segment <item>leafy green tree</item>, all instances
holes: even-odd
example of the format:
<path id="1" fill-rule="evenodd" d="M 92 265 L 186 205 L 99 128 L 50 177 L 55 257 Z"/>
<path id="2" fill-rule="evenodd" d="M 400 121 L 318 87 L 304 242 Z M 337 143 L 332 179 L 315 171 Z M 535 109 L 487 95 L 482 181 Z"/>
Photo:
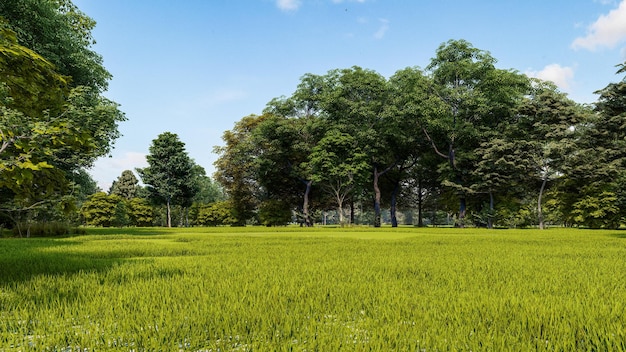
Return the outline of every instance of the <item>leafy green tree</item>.
<path id="1" fill-rule="evenodd" d="M 193 199 L 193 195 L 188 194 L 189 188 L 189 184 L 193 182 L 193 172 L 194 164 L 187 154 L 184 143 L 179 140 L 176 134 L 169 132 L 164 132 L 157 137 L 152 143 L 149 149 L 150 153 L 147 157 L 148 167 L 137 169 L 138 172 L 149 193 L 150 197 L 159 204 L 166 205 L 167 227 L 171 227 L 172 222 L 171 209 L 172 204 L 180 203 L 188 197 Z"/>
<path id="2" fill-rule="evenodd" d="M 438 175 L 437 166 L 433 164 L 433 152 L 428 141 L 422 132 L 426 119 L 434 119 L 443 108 L 443 103 L 437 95 L 432 94 L 433 80 L 417 68 L 410 67 L 397 71 L 389 80 L 389 101 L 385 108 L 385 138 L 388 155 L 393 162 L 387 170 L 387 177 L 391 182 L 391 216 L 392 226 L 397 226 L 395 211 L 398 196 L 402 194 L 409 197 L 410 188 L 414 187 L 417 193 L 413 195 L 417 197 L 416 201 L 418 208 L 418 225 L 423 226 L 421 211 L 424 201 L 424 189 L 435 182 Z M 401 185 L 406 185 L 406 193 L 401 189 Z M 404 204 L 409 204 L 408 199 Z"/>
<path id="3" fill-rule="evenodd" d="M 109 191 L 109 194 L 114 194 L 119 196 L 125 199 L 131 199 L 136 197 L 138 192 L 139 187 L 139 181 L 131 170 L 124 170 L 122 173 L 112 184 Z"/>
<path id="4" fill-rule="evenodd" d="M 323 101 L 321 93 L 327 84 L 325 76 L 306 74 L 301 79 L 296 90 L 291 97 L 271 100 L 264 112 L 277 117 L 274 121 L 269 121 L 270 126 L 275 121 L 280 125 L 273 129 L 281 135 L 275 136 L 289 142 L 281 144 L 282 153 L 269 153 L 273 156 L 279 156 L 291 178 L 297 180 L 298 187 L 289 181 L 287 185 L 298 188 L 292 193 L 301 196 L 301 203 L 295 208 L 299 208 L 303 224 L 308 227 L 313 225 L 312 208 L 321 202 L 320 195 L 317 191 L 312 178 L 312 170 L 307 161 L 312 149 L 320 140 L 329 126 L 324 122 L 324 118 L 327 114 L 323 107 Z M 272 127 L 262 129 L 273 134 Z M 285 189 L 282 193 L 291 191 Z"/>
<path id="5" fill-rule="evenodd" d="M 361 151 L 368 156 L 373 181 L 372 186 L 374 194 L 374 226 L 380 226 L 381 220 L 381 193 L 379 185 L 379 178 L 399 163 L 388 146 L 389 139 L 395 139 L 394 135 L 400 132 L 390 118 L 385 118 L 384 109 L 387 103 L 389 91 L 386 79 L 375 71 L 364 69 L 356 66 L 349 69 L 333 70 L 326 75 L 326 88 L 322 95 L 322 106 L 326 112 L 326 118 L 330 123 L 330 127 L 353 136 Z"/>
<path id="6" fill-rule="evenodd" d="M 290 204 L 286 202 L 281 200 L 270 199 L 261 203 L 259 209 L 259 214 L 258 214 L 260 223 L 266 226 L 283 226 L 288 224 L 292 219 L 292 213 Z"/>
<path id="7" fill-rule="evenodd" d="M 55 204 L 65 204 L 71 195 L 74 176 L 91 165 L 97 157 L 105 155 L 109 152 L 113 141 L 118 137 L 117 124 L 125 119 L 115 103 L 100 96 L 110 76 L 101 65 L 101 58 L 90 49 L 91 30 L 95 23 L 79 11 L 69 0 L 49 1 L 8 0 L 0 4 L 0 186 L 8 189 L 12 200 L 4 202 L 5 208 L 21 211 L 35 211 L 39 214 L 51 214 Z M 14 208 L 19 204 L 22 210 Z"/>
<path id="8" fill-rule="evenodd" d="M 232 130 L 225 131 L 222 137 L 226 145 L 214 147 L 214 150 L 219 156 L 215 163 L 216 169 L 215 178 L 225 189 L 232 204 L 233 215 L 236 221 L 233 225 L 244 226 L 247 220 L 253 218 L 255 210 L 258 204 L 259 194 L 259 185 L 256 176 L 256 167 L 253 161 L 254 156 L 258 154 L 252 136 L 252 132 L 268 115 L 252 115 L 243 118 L 237 122 Z"/>
<path id="9" fill-rule="evenodd" d="M 116 195 L 110 195 L 110 196 L 103 192 L 99 192 L 90 196 L 88 200 L 83 205 L 81 209 L 81 213 L 84 218 L 86 225 L 107 227 L 114 226 L 116 223 L 116 217 L 120 217 L 123 215 L 119 212 L 123 209 L 117 209 L 118 204 L 122 202 L 122 198 Z"/>
<path id="10" fill-rule="evenodd" d="M 626 76 L 616 83 L 610 83 L 604 89 L 597 91 L 600 95 L 595 109 L 596 113 L 591 115 L 582 123 L 576 126 L 577 141 L 576 150 L 568 159 L 566 171 L 568 178 L 563 184 L 561 189 L 565 197 L 560 201 L 564 214 L 570 214 L 571 223 L 591 227 L 618 227 L 626 218 L 624 186 L 626 159 L 624 152 L 626 148 Z M 626 64 L 620 64 L 617 74 L 626 74 Z"/>
<path id="11" fill-rule="evenodd" d="M 197 224 L 204 226 L 212 226 L 231 225 L 237 221 L 233 216 L 233 211 L 232 204 L 228 201 L 215 202 L 215 203 L 199 205 L 199 209 L 197 217 Z"/>
<path id="12" fill-rule="evenodd" d="M 358 185 L 362 183 L 369 166 L 367 155 L 360 150 L 357 139 L 349 134 L 341 132 L 338 130 L 329 130 L 326 135 L 313 149 L 309 157 L 309 162 L 313 171 L 312 177 L 315 182 L 320 184 L 322 188 L 332 196 L 336 202 L 340 225 L 345 225 L 344 212 L 344 203 L 348 197 Z"/>
<path id="13" fill-rule="evenodd" d="M 427 68 L 431 72 L 434 82 L 433 92 L 447 105 L 447 109 L 424 123 L 424 133 L 431 142 L 436 153 L 447 160 L 448 174 L 443 183 L 457 192 L 459 203 L 459 226 L 463 226 L 467 208 L 466 197 L 473 192 L 471 187 L 474 182 L 471 172 L 475 167 L 477 157 L 474 151 L 504 126 L 510 123 L 519 99 L 527 92 L 528 82 L 526 77 L 515 72 L 495 68 L 495 59 L 487 52 L 474 48 L 469 42 L 462 40 L 450 40 L 439 47 L 435 56 Z"/>
<path id="14" fill-rule="evenodd" d="M 96 24 L 94 20 L 90 18 L 82 12 L 69 0 L 5 0 L 0 3 L 0 14 L 9 24 L 11 29 L 16 33 L 22 45 L 38 53 L 55 66 L 60 74 L 72 78 L 71 83 L 73 87 L 84 86 L 89 87 L 100 93 L 106 90 L 108 83 L 112 76 L 104 67 L 102 57 L 90 48 L 95 42 L 91 33 Z"/>
<path id="15" fill-rule="evenodd" d="M 146 199 L 142 198 L 133 198 L 124 202 L 128 203 L 127 204 L 130 225 L 142 227 L 152 226 L 154 218 L 154 209 Z"/>

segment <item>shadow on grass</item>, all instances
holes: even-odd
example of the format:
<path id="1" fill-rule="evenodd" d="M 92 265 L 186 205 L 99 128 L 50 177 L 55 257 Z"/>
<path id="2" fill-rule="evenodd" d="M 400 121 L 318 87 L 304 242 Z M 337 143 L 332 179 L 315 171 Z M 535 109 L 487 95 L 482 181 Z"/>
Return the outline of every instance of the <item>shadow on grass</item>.
<path id="1" fill-rule="evenodd" d="M 117 228 L 113 228 L 109 227 L 107 228 L 100 227 L 96 228 L 84 228 L 87 235 L 118 235 L 141 236 L 147 236 L 162 235 L 174 233 L 174 228 L 169 229 L 160 227 L 139 227 Z"/>
<path id="2" fill-rule="evenodd" d="M 64 250 L 64 247 L 68 249 L 82 243 L 78 241 L 74 241 L 66 239 L 38 238 L 24 239 L 14 238 L 12 239 L 0 239 L 0 286 L 27 281 L 32 278 L 40 275 L 53 276 L 72 274 L 81 272 L 104 271 L 116 264 L 122 262 L 125 258 L 102 258 L 94 259 L 88 254 L 74 253 L 68 250 Z"/>

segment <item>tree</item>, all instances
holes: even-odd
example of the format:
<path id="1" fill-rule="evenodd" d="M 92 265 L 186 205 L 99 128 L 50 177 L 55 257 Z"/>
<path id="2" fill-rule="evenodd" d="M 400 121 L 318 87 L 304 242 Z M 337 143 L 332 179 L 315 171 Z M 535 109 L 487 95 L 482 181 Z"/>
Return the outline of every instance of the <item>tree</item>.
<path id="1" fill-rule="evenodd" d="M 329 130 L 326 135 L 313 149 L 309 158 L 309 162 L 313 171 L 312 178 L 314 182 L 319 183 L 324 190 L 333 196 L 336 202 L 339 221 L 342 227 L 345 223 L 343 211 L 343 206 L 346 199 L 358 185 L 363 182 L 363 175 L 369 167 L 366 154 L 361 151 L 355 137 L 337 130 Z"/>
<path id="2" fill-rule="evenodd" d="M 624 153 L 626 146 L 626 76 L 616 83 L 610 83 L 604 88 L 596 92 L 600 95 L 594 114 L 590 114 L 582 123 L 576 126 L 576 153 L 572 154 L 568 160 L 566 171 L 568 177 L 561 187 L 565 197 L 560 201 L 564 212 L 569 215 L 570 220 L 575 224 L 591 227 L 618 227 L 624 220 L 626 213 L 624 206 L 626 202 L 624 187 L 626 160 Z M 626 74 L 626 64 L 620 64 L 617 74 Z"/>
<path id="3" fill-rule="evenodd" d="M 0 187 L 7 187 L 12 194 L 13 199 L 4 203 L 21 206 L 21 211 L 36 211 L 40 214 L 51 212 L 42 210 L 64 202 L 72 191 L 72 179 L 85 168 L 91 166 L 96 158 L 107 154 L 110 150 L 112 142 L 118 137 L 117 124 L 125 119 L 115 103 L 103 98 L 100 94 L 105 88 L 110 76 L 102 66 L 101 58 L 91 50 L 91 30 L 96 23 L 80 12 L 69 0 L 48 1 L 20 0 L 7 0 L 0 5 Z"/>
<path id="4" fill-rule="evenodd" d="M 138 192 L 139 186 L 139 181 L 131 170 L 124 170 L 120 176 L 113 182 L 109 191 L 109 194 L 114 194 L 119 196 L 125 199 L 129 200 L 136 197 Z"/>
<path id="5" fill-rule="evenodd" d="M 151 226 L 153 222 L 154 216 L 154 211 L 152 207 L 146 199 L 140 198 L 133 198 L 126 201 L 127 205 L 129 219 L 131 225 L 141 227 Z"/>
<path id="6" fill-rule="evenodd" d="M 526 146 L 526 154 L 523 160 L 516 160 L 516 165 L 527 165 L 526 169 L 519 173 L 529 178 L 540 181 L 537 199 L 537 211 L 539 229 L 545 228 L 543 206 L 543 197 L 549 182 L 565 174 L 565 165 L 570 155 L 576 152 L 576 136 L 574 127 L 578 126 L 586 120 L 590 112 L 584 107 L 568 99 L 566 95 L 558 91 L 555 85 L 535 80 L 533 86 L 532 93 L 520 107 L 520 120 L 517 125 L 516 138 L 514 142 L 519 147 Z M 524 144 L 518 141 L 524 139 Z"/>
<path id="7" fill-rule="evenodd" d="M 372 186 L 374 194 L 374 226 L 379 227 L 381 223 L 381 211 L 380 207 L 381 195 L 379 184 L 379 178 L 400 162 L 394 158 L 387 145 L 390 136 L 399 132 L 392 123 L 392 119 L 385 119 L 384 110 L 387 101 L 389 89 L 386 79 L 378 73 L 355 66 L 349 69 L 333 70 L 328 73 L 326 90 L 322 95 L 322 106 L 326 112 L 326 119 L 331 123 L 331 127 L 353 136 L 360 150 L 368 157 L 372 176 Z"/>
<path id="8" fill-rule="evenodd" d="M 194 164 L 185 151 L 185 144 L 179 140 L 177 135 L 169 132 L 164 132 L 155 139 L 149 149 L 150 153 L 147 157 L 148 167 L 144 168 L 136 169 L 145 184 L 150 196 L 155 202 L 166 205 L 167 217 L 167 227 L 171 227 L 171 205 L 177 202 L 179 203 L 188 196 L 187 192 L 189 188 L 189 184 L 193 182 L 193 170 Z"/>
<path id="9" fill-rule="evenodd" d="M 102 57 L 90 48 L 95 42 L 90 32 L 95 28 L 96 22 L 83 13 L 69 0 L 5 0 L 0 3 L 0 16 L 4 18 L 20 39 L 20 44 L 38 53 L 55 66 L 60 74 L 73 78 L 70 84 L 74 87 L 83 86 L 89 87 L 100 93 L 106 90 L 108 83 L 112 76 L 103 66 Z"/>
<path id="10" fill-rule="evenodd" d="M 283 160 L 291 177 L 298 181 L 299 187 L 304 187 L 304 191 L 295 191 L 301 195 L 301 206 L 297 207 L 301 210 L 302 223 L 306 226 L 312 226 L 313 222 L 311 209 L 314 207 L 315 187 L 312 177 L 312 170 L 309 163 L 307 163 L 308 157 L 314 147 L 324 135 L 329 126 L 323 119 L 327 114 L 323 107 L 323 93 L 327 87 L 326 76 L 310 74 L 304 74 L 296 90 L 290 98 L 274 99 L 266 106 L 265 113 L 284 118 L 276 120 L 281 122 L 281 137 L 289 141 Z"/>
<path id="11" fill-rule="evenodd" d="M 252 218 L 258 203 L 259 184 L 256 178 L 256 169 L 252 159 L 257 153 L 252 137 L 252 132 L 268 115 L 252 115 L 243 118 L 237 122 L 232 130 L 225 131 L 222 137 L 226 146 L 218 146 L 213 149 L 219 156 L 215 163 L 216 169 L 215 178 L 224 187 L 232 204 L 233 215 L 236 220 L 233 225 L 244 226 L 247 220 Z"/>
<path id="12" fill-rule="evenodd" d="M 116 221 L 120 221 L 124 220 L 126 215 L 121 212 L 125 210 L 117 205 L 123 202 L 122 198 L 116 195 L 110 195 L 110 196 L 103 192 L 98 192 L 89 197 L 89 198 L 83 205 L 81 209 L 81 213 L 84 218 L 87 225 L 108 227 L 116 225 Z"/>
<path id="13" fill-rule="evenodd" d="M 519 100 L 527 90 L 528 84 L 526 77 L 515 72 L 497 69 L 494 67 L 496 60 L 487 52 L 474 48 L 469 42 L 462 40 L 450 40 L 439 47 L 435 56 L 427 68 L 431 73 L 435 84 L 432 91 L 447 105 L 447 110 L 426 121 L 423 130 L 436 153 L 447 161 L 448 175 L 443 183 L 457 192 L 459 202 L 458 225 L 463 227 L 467 208 L 466 197 L 473 192 L 471 188 L 474 181 L 470 176 L 477 159 L 474 152 L 481 143 L 486 141 L 501 128 L 509 123 Z M 440 145 L 445 145 L 448 151 L 441 152 Z"/>

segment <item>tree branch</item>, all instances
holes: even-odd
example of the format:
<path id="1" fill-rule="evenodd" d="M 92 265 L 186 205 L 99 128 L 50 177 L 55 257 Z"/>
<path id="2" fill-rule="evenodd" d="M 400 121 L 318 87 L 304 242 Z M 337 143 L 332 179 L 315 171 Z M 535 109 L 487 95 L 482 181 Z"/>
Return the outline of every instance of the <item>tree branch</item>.
<path id="1" fill-rule="evenodd" d="M 440 156 L 444 158 L 449 159 L 449 155 L 446 155 L 440 152 L 432 139 L 429 135 L 425 128 L 422 128 L 423 132 L 424 132 L 427 139 L 431 144 L 435 152 Z"/>

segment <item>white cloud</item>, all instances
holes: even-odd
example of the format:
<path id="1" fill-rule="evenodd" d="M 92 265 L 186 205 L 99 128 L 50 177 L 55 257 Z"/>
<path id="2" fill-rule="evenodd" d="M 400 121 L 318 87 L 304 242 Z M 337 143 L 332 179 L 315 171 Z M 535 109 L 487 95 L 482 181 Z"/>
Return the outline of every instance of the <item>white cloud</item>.
<path id="1" fill-rule="evenodd" d="M 332 0 L 333 3 L 337 4 L 345 2 L 352 2 L 363 3 L 367 0 Z"/>
<path id="2" fill-rule="evenodd" d="M 606 15 L 601 16 L 592 24 L 588 27 L 586 36 L 576 38 L 571 45 L 573 49 L 585 49 L 593 51 L 600 47 L 604 47 L 613 48 L 620 43 L 626 41 L 626 0 L 622 0 L 618 8 L 611 11 Z"/>
<path id="3" fill-rule="evenodd" d="M 379 28 L 374 35 L 374 38 L 377 39 L 382 39 L 385 35 L 389 28 L 389 21 L 386 19 L 379 19 L 380 26 Z"/>
<path id="4" fill-rule="evenodd" d="M 276 0 L 276 5 L 280 10 L 285 11 L 294 11 L 298 10 L 302 3 L 300 0 Z"/>
<path id="5" fill-rule="evenodd" d="M 98 159 L 90 170 L 90 173 L 99 186 L 103 191 L 107 191 L 110 187 L 113 181 L 117 179 L 121 175 L 124 170 L 131 170 L 134 172 L 135 168 L 142 168 L 148 166 L 145 153 L 133 152 L 126 152 L 118 156 L 107 157 Z"/>
<path id="6" fill-rule="evenodd" d="M 558 64 L 550 64 L 540 71 L 534 71 L 530 70 L 526 72 L 528 76 L 554 82 L 559 88 L 563 90 L 567 90 L 571 87 L 573 83 L 574 73 L 574 69 L 570 67 L 564 67 Z"/>

